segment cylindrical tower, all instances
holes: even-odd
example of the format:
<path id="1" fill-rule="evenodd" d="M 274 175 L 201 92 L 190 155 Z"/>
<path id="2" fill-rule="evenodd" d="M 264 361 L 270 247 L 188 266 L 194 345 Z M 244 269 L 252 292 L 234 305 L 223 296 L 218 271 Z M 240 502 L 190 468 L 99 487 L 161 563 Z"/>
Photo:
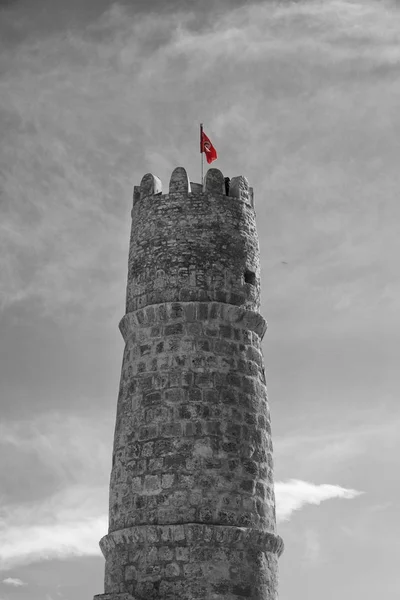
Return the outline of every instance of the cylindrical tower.
<path id="1" fill-rule="evenodd" d="M 161 182 L 151 174 L 144 175 L 140 187 L 134 187 L 126 308 L 120 327 L 125 343 L 116 421 L 110 489 L 109 532 L 99 543 L 106 560 L 104 595 L 95 596 L 95 600 L 148 600 L 152 599 L 207 600 L 272 600 L 277 598 L 277 560 L 284 546 L 276 531 L 271 430 L 261 343 L 267 324 L 258 312 L 260 301 L 260 266 L 252 188 L 243 176 L 227 180 L 218 169 L 209 169 L 203 185 L 190 183 L 185 170 L 179 166 L 172 174 L 168 194 L 162 194 Z"/>

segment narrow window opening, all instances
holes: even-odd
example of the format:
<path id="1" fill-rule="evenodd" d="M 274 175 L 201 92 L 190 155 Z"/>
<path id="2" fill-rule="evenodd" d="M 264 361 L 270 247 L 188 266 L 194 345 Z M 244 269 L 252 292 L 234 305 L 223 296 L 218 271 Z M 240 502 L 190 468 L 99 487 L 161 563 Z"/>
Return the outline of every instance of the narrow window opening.
<path id="1" fill-rule="evenodd" d="M 255 273 L 249 270 L 246 270 L 244 273 L 244 282 L 252 285 L 256 285 L 256 278 Z"/>
<path id="2" fill-rule="evenodd" d="M 225 177 L 224 179 L 225 189 L 225 195 L 228 196 L 229 196 L 230 183 L 230 179 L 229 177 Z"/>

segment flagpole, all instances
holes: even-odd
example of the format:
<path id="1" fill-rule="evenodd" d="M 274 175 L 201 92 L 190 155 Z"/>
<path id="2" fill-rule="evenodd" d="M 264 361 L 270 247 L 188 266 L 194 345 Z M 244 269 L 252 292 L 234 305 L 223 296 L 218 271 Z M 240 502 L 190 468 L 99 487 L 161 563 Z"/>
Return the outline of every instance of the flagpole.
<path id="1" fill-rule="evenodd" d="M 201 163 L 201 184 L 203 187 L 203 179 L 204 161 L 204 155 L 202 141 L 203 135 L 203 123 L 200 123 L 200 143 Z"/>

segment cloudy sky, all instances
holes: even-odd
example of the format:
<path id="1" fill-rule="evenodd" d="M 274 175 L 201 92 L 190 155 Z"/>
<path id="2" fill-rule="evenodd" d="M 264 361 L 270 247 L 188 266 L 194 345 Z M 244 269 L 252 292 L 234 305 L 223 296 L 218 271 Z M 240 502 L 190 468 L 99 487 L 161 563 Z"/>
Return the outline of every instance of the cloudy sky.
<path id="1" fill-rule="evenodd" d="M 227 176 L 246 175 L 254 189 L 262 258 L 263 313 L 270 325 L 263 345 L 267 364 L 275 452 L 277 513 L 286 548 L 280 562 L 280 600 L 319 600 L 391 600 L 400 596 L 398 569 L 400 410 L 396 398 L 399 387 L 400 209 L 400 4 L 392 0 L 227 1 L 141 0 L 0 0 L 0 600 L 86 600 L 103 591 L 104 562 L 97 543 L 106 531 L 113 428 L 123 345 L 117 326 L 124 310 L 132 189 L 149 170 L 161 178 L 166 189 L 172 169 L 184 165 L 192 181 L 199 181 L 198 124 L 202 121 L 221 158 L 214 164 Z"/>

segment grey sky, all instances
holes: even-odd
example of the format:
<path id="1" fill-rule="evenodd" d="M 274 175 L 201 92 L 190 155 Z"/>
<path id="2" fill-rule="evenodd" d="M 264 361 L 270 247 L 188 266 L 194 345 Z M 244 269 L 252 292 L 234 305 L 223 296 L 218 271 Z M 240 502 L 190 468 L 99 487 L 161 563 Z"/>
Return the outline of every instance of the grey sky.
<path id="1" fill-rule="evenodd" d="M 101 592 L 104 562 L 97 553 L 97 540 L 104 533 L 113 428 L 123 344 L 116 325 L 123 315 L 132 189 L 149 170 L 161 178 L 166 189 L 173 167 L 184 165 L 192 181 L 199 181 L 198 125 L 201 120 L 219 153 L 216 165 L 227 176 L 245 174 L 254 188 L 262 258 L 262 312 L 270 324 L 265 343 L 276 465 L 277 494 L 281 513 L 279 528 L 287 547 L 281 561 L 280 600 L 359 599 L 396 598 L 400 591 L 395 560 L 398 553 L 398 469 L 400 412 L 398 407 L 399 287 L 399 110 L 400 13 L 395 1 L 333 0 L 302 2 L 138 2 L 20 0 L 0 3 L 0 397 L 2 419 L 0 425 L 0 600 L 37 600 L 61 598 L 80 600 Z M 1 582 L 8 579 L 27 583 L 21 586 Z M 355 490 L 351 500 L 342 490 Z"/>

